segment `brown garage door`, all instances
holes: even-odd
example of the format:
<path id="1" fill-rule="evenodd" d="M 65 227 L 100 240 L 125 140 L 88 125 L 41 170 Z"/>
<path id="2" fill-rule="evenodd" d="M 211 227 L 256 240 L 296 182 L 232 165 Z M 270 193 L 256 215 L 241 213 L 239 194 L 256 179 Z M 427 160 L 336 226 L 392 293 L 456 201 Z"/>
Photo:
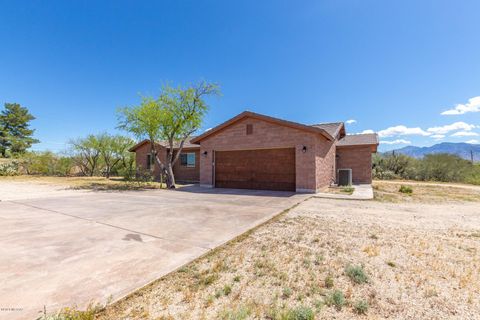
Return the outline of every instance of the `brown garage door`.
<path id="1" fill-rule="evenodd" d="M 296 186 L 295 179 L 295 148 L 287 148 L 283 149 L 270 149 L 252 150 L 230 151 L 215 151 L 215 186 L 219 188 L 229 188 L 252 189 L 271 190 L 294 191 Z"/>

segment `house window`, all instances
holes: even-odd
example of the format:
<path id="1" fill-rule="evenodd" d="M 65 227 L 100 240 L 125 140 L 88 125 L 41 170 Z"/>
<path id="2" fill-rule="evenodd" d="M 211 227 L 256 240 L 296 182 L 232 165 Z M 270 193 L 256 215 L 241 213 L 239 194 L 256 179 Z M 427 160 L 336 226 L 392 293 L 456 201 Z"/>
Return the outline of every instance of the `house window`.
<path id="1" fill-rule="evenodd" d="M 180 163 L 182 166 L 191 167 L 195 167 L 196 157 L 195 153 L 181 153 L 180 156 Z"/>
<path id="2" fill-rule="evenodd" d="M 247 135 L 251 135 L 253 132 L 253 125 L 251 124 L 247 124 L 246 127 L 246 133 Z"/>
<path id="3" fill-rule="evenodd" d="M 153 164 L 154 166 L 154 158 L 150 155 L 152 154 L 147 154 L 147 161 L 146 166 L 148 170 L 150 170 L 152 166 Z"/>

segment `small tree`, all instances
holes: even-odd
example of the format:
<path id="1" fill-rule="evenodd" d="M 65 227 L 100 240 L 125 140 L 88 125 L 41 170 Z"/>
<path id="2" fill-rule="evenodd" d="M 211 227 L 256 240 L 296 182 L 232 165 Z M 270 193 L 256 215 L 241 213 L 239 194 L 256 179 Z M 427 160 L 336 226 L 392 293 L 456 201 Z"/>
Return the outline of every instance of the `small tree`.
<path id="1" fill-rule="evenodd" d="M 208 110 L 208 106 L 204 99 L 208 95 L 217 95 L 220 93 L 218 85 L 204 82 L 200 82 L 199 84 L 185 88 L 179 87 L 174 88 L 168 85 L 164 86 L 158 99 L 154 99 L 150 97 L 143 98 L 140 105 L 132 107 L 121 108 L 118 113 L 119 115 L 119 128 L 123 129 L 134 134 L 137 138 L 142 139 L 147 138 L 150 142 L 151 153 L 154 157 L 156 163 L 159 167 L 161 171 L 166 177 L 167 188 L 175 188 L 175 180 L 173 171 L 173 167 L 179 157 L 186 139 L 199 129 L 204 116 Z M 158 151 L 155 142 L 163 140 L 167 141 L 169 149 L 165 160 L 158 157 Z M 175 154 L 174 147 L 178 145 L 178 149 Z"/>
<path id="2" fill-rule="evenodd" d="M 89 135 L 85 138 L 81 138 L 73 140 L 69 142 L 73 150 L 76 155 L 77 164 L 85 175 L 93 176 L 97 169 L 99 162 L 101 154 L 100 148 L 100 144 L 98 138 L 94 135 Z"/>
<path id="3" fill-rule="evenodd" d="M 2 111 L 0 115 L 0 153 L 3 157 L 7 157 L 7 151 L 14 155 L 23 153 L 35 143 L 39 142 L 38 140 L 33 138 L 34 130 L 29 128 L 30 122 L 36 118 L 29 113 L 28 109 L 16 103 L 5 103 L 5 110 Z"/>

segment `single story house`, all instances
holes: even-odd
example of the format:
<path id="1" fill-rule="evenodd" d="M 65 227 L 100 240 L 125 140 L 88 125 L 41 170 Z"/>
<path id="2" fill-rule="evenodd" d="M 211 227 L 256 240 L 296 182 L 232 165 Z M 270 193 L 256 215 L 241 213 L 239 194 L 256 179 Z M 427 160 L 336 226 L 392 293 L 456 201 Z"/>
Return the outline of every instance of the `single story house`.
<path id="1" fill-rule="evenodd" d="M 346 177 L 354 184 L 372 183 L 372 153 L 376 153 L 379 142 L 376 134 L 363 134 L 347 135 L 343 122 L 306 125 L 246 111 L 186 142 L 179 160 L 174 167 L 174 173 L 177 181 L 196 182 L 205 187 L 277 190 L 304 192 L 315 192 L 339 182 Z M 159 173 L 151 158 L 149 141 L 142 141 L 129 150 L 136 153 L 136 162 L 138 171 L 153 169 L 154 174 L 158 177 Z M 157 145 L 162 158 L 166 158 L 167 148 L 166 143 L 158 142 Z"/>

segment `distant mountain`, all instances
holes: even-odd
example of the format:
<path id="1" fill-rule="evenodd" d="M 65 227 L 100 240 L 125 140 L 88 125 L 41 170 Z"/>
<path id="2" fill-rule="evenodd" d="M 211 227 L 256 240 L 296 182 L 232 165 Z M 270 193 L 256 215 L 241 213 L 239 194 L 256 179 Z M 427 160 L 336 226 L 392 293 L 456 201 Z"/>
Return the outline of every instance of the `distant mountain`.
<path id="1" fill-rule="evenodd" d="M 474 161 L 480 161 L 480 144 L 454 143 L 443 142 L 429 147 L 423 147 L 409 146 L 402 148 L 394 150 L 395 153 L 404 154 L 416 158 L 420 158 L 427 154 L 445 153 L 454 154 L 464 159 L 471 160 L 471 151 L 473 151 Z M 392 151 L 387 152 L 391 153 Z"/>

